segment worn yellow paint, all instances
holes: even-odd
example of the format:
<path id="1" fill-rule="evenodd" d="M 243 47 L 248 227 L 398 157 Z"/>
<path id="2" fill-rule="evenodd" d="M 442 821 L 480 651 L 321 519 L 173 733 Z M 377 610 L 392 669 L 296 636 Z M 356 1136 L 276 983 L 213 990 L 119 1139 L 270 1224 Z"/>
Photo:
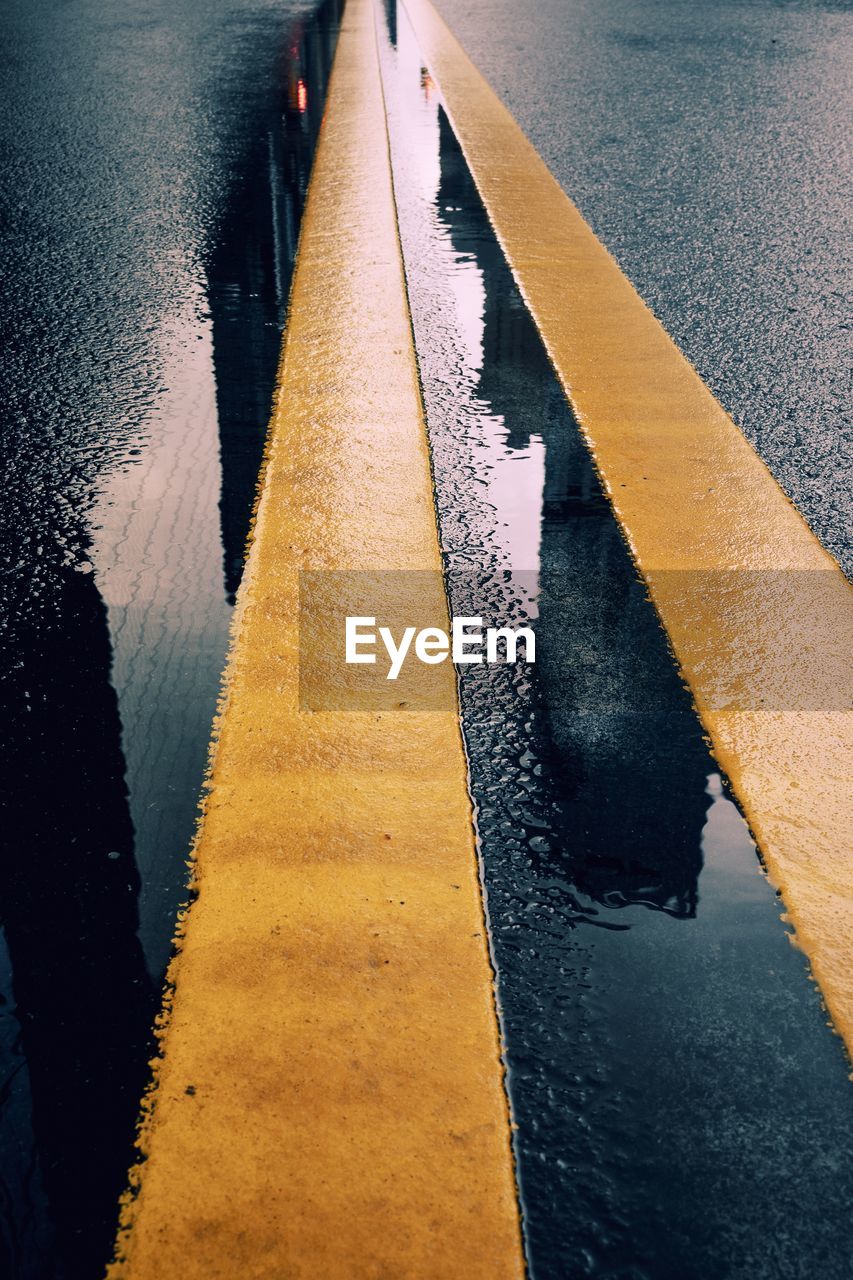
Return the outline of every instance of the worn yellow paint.
<path id="1" fill-rule="evenodd" d="M 519 1277 L 524 1269 L 492 980 L 451 668 L 445 712 L 304 711 L 299 708 L 296 622 L 299 569 L 440 569 L 427 449 L 397 235 L 370 0 L 348 0 L 303 226 L 266 475 L 235 631 L 211 789 L 197 847 L 197 896 L 170 976 L 176 986 L 141 1142 L 144 1159 L 125 1203 L 113 1280 L 404 1277 Z"/>
<path id="2" fill-rule="evenodd" d="M 428 0 L 404 0 L 430 71 L 437 84 L 488 213 L 598 466 L 619 521 L 644 576 L 719 760 L 736 788 L 774 881 L 778 886 L 838 1029 L 853 1050 L 853 840 L 850 658 L 853 623 L 849 585 L 737 427 L 725 413 L 564 193 L 513 118 L 468 58 Z"/>

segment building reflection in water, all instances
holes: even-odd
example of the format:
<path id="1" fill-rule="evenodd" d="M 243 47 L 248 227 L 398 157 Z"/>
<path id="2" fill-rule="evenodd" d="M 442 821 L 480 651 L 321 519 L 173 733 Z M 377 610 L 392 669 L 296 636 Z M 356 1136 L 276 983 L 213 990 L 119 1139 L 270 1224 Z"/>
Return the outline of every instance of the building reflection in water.
<path id="1" fill-rule="evenodd" d="M 702 860 L 701 837 L 708 807 L 705 791 L 710 764 L 702 733 L 669 655 L 664 634 L 640 581 L 527 310 L 512 283 L 499 246 L 470 212 L 477 207 L 477 192 L 443 111 L 438 116 L 441 173 L 434 206 L 458 257 L 477 264 L 481 294 L 481 363 L 473 390 L 486 413 L 506 423 L 503 466 L 541 440 L 544 457 L 541 485 L 528 495 L 539 525 L 538 566 L 519 558 L 517 540 L 506 549 L 505 565 L 535 599 L 538 647 L 537 688 L 543 772 L 550 780 L 549 820 L 554 867 L 569 878 L 579 894 L 611 909 L 636 902 L 686 918 L 695 914 Z M 549 862 L 540 839 L 534 849 L 540 873 L 547 873 Z"/>
<path id="2" fill-rule="evenodd" d="M 249 527 L 263 454 L 287 300 L 316 138 L 320 125 L 343 0 L 327 0 L 310 19 L 298 22 L 292 31 L 280 74 L 284 89 L 280 112 L 249 149 L 207 267 L 222 474 L 220 506 L 226 595 L 232 603 L 241 576 Z"/>
<path id="3" fill-rule="evenodd" d="M 553 370 L 495 239 L 402 6 L 397 6 L 393 38 L 380 41 L 400 225 L 429 432 L 451 612 L 537 629 L 536 667 L 465 667 L 459 690 L 501 1006 L 530 1266 L 535 1280 L 622 1276 L 656 1280 L 795 1274 L 804 1257 L 821 1257 L 837 1280 L 843 1277 L 850 1231 L 833 1188 L 836 1175 L 853 1186 L 850 1152 L 830 1137 L 815 1168 L 814 1133 L 842 1134 L 852 1110 L 845 1064 L 778 917 L 778 902 L 762 873 L 747 828 L 726 791 Z"/>
<path id="4" fill-rule="evenodd" d="M 129 1146 L 151 1049 L 150 1030 L 158 998 L 146 967 L 137 931 L 139 887 L 116 697 L 110 681 L 111 652 L 106 613 L 93 576 L 46 554 L 43 569 L 54 578 L 42 611 L 19 617 L 15 646 L 21 661 L 0 685 L 0 717 L 5 728 L 0 753 L 3 847 L 0 863 L 0 898 L 11 981 L 6 987 L 19 1032 L 5 1044 L 2 1126 L 12 1148 L 4 1142 L 2 1156 L 3 1213 L 1 1241 L 9 1276 L 98 1275 L 113 1228 L 116 1200 L 125 1182 Z"/>
<path id="5" fill-rule="evenodd" d="M 568 410 L 539 337 L 518 292 L 512 287 L 499 245 L 469 213 L 477 207 L 477 192 L 443 111 L 439 116 L 439 143 L 442 160 L 436 208 L 458 254 L 475 260 L 482 275 L 482 363 L 475 392 L 506 424 L 505 448 L 509 454 L 529 449 L 533 434 L 544 444 L 544 473 L 540 492 L 534 499 L 542 517 L 536 599 L 539 646 L 538 686 L 544 735 L 558 801 L 553 810 L 559 863 L 580 892 L 611 908 L 637 902 L 684 917 L 695 914 L 702 860 L 700 839 L 708 807 L 705 789 L 710 763 L 702 735 L 667 649 L 665 637 L 634 568 L 586 449 Z M 529 568 L 512 547 L 509 554 L 517 576 Z"/>

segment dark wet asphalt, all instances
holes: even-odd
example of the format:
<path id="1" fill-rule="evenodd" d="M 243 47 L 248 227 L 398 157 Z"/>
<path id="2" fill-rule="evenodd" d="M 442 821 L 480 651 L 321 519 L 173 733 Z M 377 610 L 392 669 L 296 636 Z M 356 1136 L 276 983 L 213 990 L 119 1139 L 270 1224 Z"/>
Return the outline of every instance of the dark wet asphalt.
<path id="1" fill-rule="evenodd" d="M 852 1274 L 853 1099 L 843 1047 L 830 1031 L 802 956 L 792 948 L 743 819 L 725 788 L 544 350 L 500 252 L 405 17 L 386 0 L 385 85 L 402 240 L 429 428 L 443 551 L 453 614 L 536 628 L 536 667 L 462 667 L 460 690 L 507 1057 L 532 1280 L 804 1280 L 812 1276 L 846 1280 Z"/>
<path id="2" fill-rule="evenodd" d="M 262 445 L 287 287 L 330 42 L 298 27 L 312 0 L 136 0 L 126 5 L 9 0 L 4 13 L 0 338 L 4 498 L 0 511 L 0 559 L 13 570 L 2 582 L 3 848 L 0 881 L 0 1275 L 20 1280 L 85 1280 L 98 1274 L 110 1239 L 189 840 Z M 416 293 L 437 470 L 443 465 L 442 533 L 464 567 L 451 577 L 457 608 L 473 597 L 516 609 L 529 581 L 505 572 L 537 567 L 540 636 L 574 634 L 606 661 L 580 685 L 564 665 L 542 664 L 540 683 L 465 690 L 466 723 L 509 1047 L 530 1248 L 537 1277 L 848 1277 L 849 1152 L 835 1141 L 850 1128 L 843 1059 L 787 942 L 739 815 L 721 787 L 526 317 L 484 229 L 463 167 L 433 108 L 422 159 L 438 184 L 428 232 L 459 255 L 458 267 Z M 476 5 L 458 14 L 513 85 L 603 208 L 581 204 L 633 277 L 719 393 L 723 391 L 685 340 L 719 333 L 744 249 L 760 176 L 741 167 L 724 233 L 707 253 L 690 218 L 671 203 L 675 184 L 649 127 L 640 151 L 594 129 L 610 76 L 646 55 L 661 78 L 683 73 L 708 116 L 713 69 L 646 45 L 672 5 L 641 9 L 633 39 L 607 36 L 605 19 L 588 10 L 586 43 L 542 38 L 568 11 L 543 4 L 525 13 L 501 0 L 522 49 L 504 56 L 505 22 L 476 22 Z M 798 410 L 781 433 L 801 432 L 795 479 L 822 484 L 837 437 L 821 426 L 831 353 L 804 321 L 821 302 L 831 249 L 810 233 L 821 268 L 813 277 L 785 257 L 791 204 L 780 203 L 777 257 L 790 265 L 788 303 L 752 268 L 751 292 L 773 303 L 774 333 L 801 332 L 795 359 L 777 341 L 778 378 L 749 321 L 731 311 L 726 332 L 745 344 L 720 369 L 766 430 L 768 396 Z M 840 15 L 796 6 L 766 11 L 814 43 Z M 446 337 L 443 289 L 458 305 L 451 372 L 431 358 L 424 330 Z M 783 95 L 785 110 L 835 89 L 835 55 L 824 55 L 824 79 Z M 559 111 L 536 59 L 563 78 L 589 65 Z M 620 127 L 633 138 L 656 100 L 650 82 Z M 630 705 L 636 681 L 665 706 L 655 723 Z M 685 146 L 686 110 L 662 131 L 669 148 Z M 662 302 L 680 298 L 689 278 L 681 335 Z M 775 55 L 793 83 L 799 60 L 788 46 Z M 771 20 L 758 8 L 738 11 L 750 31 Z M 826 153 L 798 132 L 810 165 Z M 804 228 L 829 214 L 806 201 Z M 821 516 L 835 528 L 838 489 Z M 815 411 L 803 428 L 802 387 Z M 474 273 L 455 294 L 460 262 Z M 566 123 L 574 100 L 582 132 Z"/>
<path id="3" fill-rule="evenodd" d="M 0 510 L 0 679 L 2 846 L 0 875 L 0 1276 L 14 1280 L 89 1280 L 102 1272 L 114 1229 L 176 911 L 185 891 L 187 857 L 263 444 L 298 226 L 333 43 L 332 28 L 306 25 L 314 0 L 136 0 L 111 6 L 96 0 L 11 0 L 3 9 L 0 244 L 0 452 L 4 490 Z"/>
<path id="4" fill-rule="evenodd" d="M 850 377 L 853 289 L 850 185 L 853 178 L 853 133 L 850 129 L 853 10 L 847 0 L 731 0 L 727 3 L 658 0 L 435 0 L 467 51 L 503 98 L 563 186 L 718 398 L 746 433 L 827 547 L 853 573 L 853 444 Z"/>

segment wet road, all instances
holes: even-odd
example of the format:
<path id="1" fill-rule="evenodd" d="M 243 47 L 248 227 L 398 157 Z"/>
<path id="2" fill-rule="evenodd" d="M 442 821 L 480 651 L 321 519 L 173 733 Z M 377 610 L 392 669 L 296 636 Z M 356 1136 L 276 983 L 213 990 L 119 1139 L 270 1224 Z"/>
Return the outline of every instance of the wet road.
<path id="1" fill-rule="evenodd" d="M 332 38 L 299 25 L 314 5 L 265 0 L 143 1 L 121 9 L 16 0 L 6 8 L 4 163 L 0 392 L 4 478 L 0 555 L 13 569 L 2 585 L 3 824 L 0 1044 L 0 1272 L 24 1280 L 98 1275 L 112 1231 L 188 849 L 263 442 L 285 299 Z M 786 936 L 740 815 L 720 780 L 531 325 L 500 259 L 416 51 L 391 111 L 413 110 L 418 143 L 395 159 L 453 604 L 535 611 L 540 637 L 578 637 L 532 684 L 464 685 L 463 704 L 508 1045 L 528 1237 L 535 1276 L 651 1277 L 849 1275 L 849 1098 L 845 1061 Z M 838 320 L 840 138 L 835 127 L 845 14 L 825 6 L 745 6 L 698 13 L 689 6 L 518 6 L 441 1 L 446 14 L 610 248 L 837 555 L 842 555 L 844 497 L 837 374 L 847 333 Z"/>
<path id="2" fill-rule="evenodd" d="M 853 440 L 850 415 L 851 309 L 853 290 L 849 188 L 853 171 L 849 66 L 853 57 L 853 14 L 844 0 L 738 0 L 724 4 L 690 4 L 675 0 L 622 0 L 602 5 L 593 0 L 437 0 L 437 7 L 634 285 L 765 460 L 826 546 L 850 573 L 853 569 L 850 535 Z"/>
<path id="3" fill-rule="evenodd" d="M 3 185 L 0 306 L 3 504 L 0 510 L 0 690 L 3 847 L 0 880 L 0 1274 L 19 1280 L 100 1275 L 113 1232 L 176 912 L 185 893 L 187 858 L 263 445 L 289 278 L 334 36 L 302 21 L 318 6 L 304 0 L 143 1 L 121 6 L 43 1 L 4 6 L 3 117 L 0 133 Z"/>
<path id="4" fill-rule="evenodd" d="M 846 1058 L 780 920 L 780 903 L 762 871 L 748 829 L 722 780 L 548 359 L 503 258 L 402 7 L 387 0 L 383 68 L 402 241 L 433 456 L 439 518 L 453 614 L 535 627 L 537 667 L 462 667 L 459 684 L 505 1037 L 529 1262 L 534 1280 L 794 1280 L 813 1271 L 844 1280 L 853 1264 L 853 1240 L 847 1211 L 853 1180 L 849 1135 L 853 1109 Z"/>

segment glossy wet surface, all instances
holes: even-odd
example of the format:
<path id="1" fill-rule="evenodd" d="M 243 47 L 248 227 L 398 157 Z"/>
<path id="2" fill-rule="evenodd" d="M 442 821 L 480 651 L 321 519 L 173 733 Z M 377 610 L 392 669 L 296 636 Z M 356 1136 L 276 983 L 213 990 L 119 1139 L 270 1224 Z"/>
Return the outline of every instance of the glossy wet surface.
<path id="1" fill-rule="evenodd" d="M 3 853 L 0 893 L 0 1274 L 19 1280 L 86 1279 L 101 1274 L 113 1232 L 175 917 L 185 890 L 187 857 L 262 452 L 298 226 L 334 41 L 336 0 L 312 23 L 313 3 L 225 0 L 66 5 L 46 1 L 6 6 L 2 158 L 4 167 L 0 392 L 4 486 L 0 554 L 7 572 L 0 601 Z"/>
<path id="2" fill-rule="evenodd" d="M 453 613 L 536 622 L 537 668 L 466 668 L 460 687 L 504 1025 L 530 1261 L 535 1280 L 582 1276 L 645 1280 L 849 1275 L 853 1243 L 846 1207 L 853 1187 L 853 1158 L 847 1141 L 853 1110 L 845 1056 L 779 916 L 781 910 L 738 811 L 727 795 L 563 398 L 494 239 L 404 15 L 388 0 L 382 44 L 397 198 L 433 458 L 442 538 Z"/>
<path id="3" fill-rule="evenodd" d="M 853 13 L 847 0 L 735 0 L 713 4 L 666 0 L 436 0 L 438 8 L 472 59 L 502 98 L 579 210 L 721 403 L 743 430 L 820 538 L 849 574 L 853 569 L 851 486 L 853 443 L 850 412 L 851 300 L 853 293 L 849 191 L 853 168 L 850 128 Z"/>
<path id="4" fill-rule="evenodd" d="M 14 0 L 6 15 L 2 303 L 3 499 L 0 556 L 13 569 L 2 585 L 3 853 L 0 887 L 0 1274 L 31 1280 L 97 1276 L 110 1243 L 188 849 L 264 436 L 282 316 L 332 36 L 300 23 L 314 3 L 148 1 L 123 9 Z M 849 1087 L 841 1047 L 830 1035 L 736 809 L 724 791 L 570 418 L 488 228 L 405 23 L 387 10 L 400 67 L 386 57 L 403 228 L 454 610 L 536 618 L 541 653 L 535 679 L 465 673 L 462 695 L 508 1049 L 530 1254 L 535 1277 L 845 1277 L 853 1272 Z M 834 401 L 824 371 L 838 354 L 835 321 L 798 328 L 802 316 L 820 316 L 836 252 L 820 230 L 806 234 L 789 270 L 806 302 L 774 318 L 774 342 L 743 336 L 764 304 L 736 307 L 705 308 L 723 279 L 761 280 L 747 214 L 763 165 L 740 164 L 737 215 L 723 220 L 715 260 L 687 204 L 678 254 L 664 235 L 667 201 L 635 238 L 620 227 L 637 174 L 609 186 L 614 151 L 644 164 L 651 152 L 595 133 L 595 112 L 575 111 L 567 165 L 583 175 L 587 195 L 565 180 L 595 224 L 690 355 L 770 456 L 780 426 L 779 473 L 832 546 L 838 548 L 837 436 L 825 425 Z M 805 21 L 777 55 L 794 106 L 800 72 L 819 63 L 837 11 L 803 4 Z M 681 65 L 661 39 L 625 28 L 604 42 L 628 73 L 637 54 Z M 549 74 L 538 61 L 513 104 L 531 130 Z M 668 309 L 666 285 L 681 254 L 702 306 Z M 827 151 L 797 134 L 811 188 Z M 782 307 L 779 257 L 758 298 Z M 499 24 L 480 23 L 484 41 L 505 57 Z M 561 63 L 584 47 L 551 42 Z M 778 245 L 784 245 L 793 215 L 782 208 Z M 741 111 L 731 74 L 722 101 Z M 815 94 L 833 75 L 799 81 Z M 507 76 L 531 64 L 505 59 Z"/>

